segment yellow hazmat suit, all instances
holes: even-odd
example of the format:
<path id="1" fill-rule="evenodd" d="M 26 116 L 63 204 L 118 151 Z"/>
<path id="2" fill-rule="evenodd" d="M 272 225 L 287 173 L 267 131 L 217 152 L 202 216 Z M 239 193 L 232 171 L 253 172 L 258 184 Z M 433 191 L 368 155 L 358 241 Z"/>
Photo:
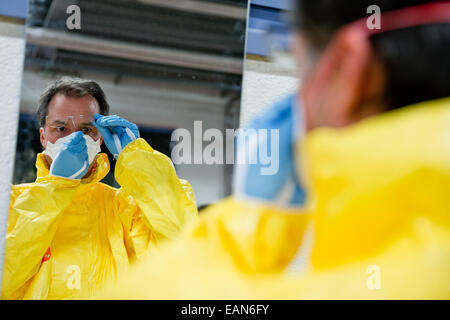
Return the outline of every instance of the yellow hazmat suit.
<path id="1" fill-rule="evenodd" d="M 357 299 L 450 298 L 450 98 L 407 107 L 375 116 L 343 129 L 320 128 L 308 134 L 300 144 L 302 171 L 309 197 L 302 212 L 288 212 L 262 205 L 247 203 L 231 198 L 212 207 L 184 231 L 182 237 L 152 253 L 148 259 L 98 297 L 105 299 L 289 299 Z M 304 248 L 305 237 L 312 226 L 312 245 L 309 261 L 301 271 L 294 271 L 290 268 Z"/>
<path id="2" fill-rule="evenodd" d="M 92 293 L 106 281 L 120 275 L 133 261 L 141 259 L 162 240 L 174 238 L 183 226 L 197 214 L 193 191 L 188 182 L 178 178 L 170 159 L 161 153 L 152 149 L 143 139 L 137 139 L 126 146 L 118 158 L 115 171 L 115 178 L 121 186 L 119 190 L 99 182 L 109 171 L 109 162 L 105 153 L 98 156 L 92 172 L 88 177 L 80 180 L 73 180 L 50 175 L 43 153 L 37 156 L 37 179 L 35 183 L 12 186 L 2 289 L 2 299 L 69 299 Z"/>

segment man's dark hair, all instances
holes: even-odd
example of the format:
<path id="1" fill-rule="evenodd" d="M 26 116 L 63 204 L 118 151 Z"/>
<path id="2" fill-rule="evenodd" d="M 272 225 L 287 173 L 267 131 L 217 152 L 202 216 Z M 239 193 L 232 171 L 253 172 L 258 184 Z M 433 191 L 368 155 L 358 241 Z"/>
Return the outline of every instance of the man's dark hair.
<path id="1" fill-rule="evenodd" d="M 38 120 L 41 127 L 45 127 L 46 117 L 48 114 L 48 106 L 53 97 L 57 94 L 61 94 L 68 97 L 75 98 L 80 98 L 89 95 L 97 100 L 100 110 L 100 114 L 105 115 L 109 115 L 109 106 L 104 93 L 100 86 L 95 81 L 77 78 L 68 77 L 64 77 L 50 84 L 43 92 L 40 98 L 39 105 L 37 112 Z"/>
<path id="2" fill-rule="evenodd" d="M 439 23 L 412 27 L 380 33 L 371 37 L 371 41 L 375 54 L 384 64 L 387 74 L 387 85 L 385 99 L 389 109 L 393 109 L 427 100 L 450 96 L 450 23 Z M 371 16 L 365 12 L 370 5 L 378 5 L 382 12 L 394 10 L 426 3 L 432 1 L 408 0 L 351 0 L 347 1 L 337 0 L 296 0 L 296 11 L 293 19 L 295 27 L 303 32 L 309 41 L 316 49 L 323 50 L 334 34 L 339 28 L 358 19 Z"/>

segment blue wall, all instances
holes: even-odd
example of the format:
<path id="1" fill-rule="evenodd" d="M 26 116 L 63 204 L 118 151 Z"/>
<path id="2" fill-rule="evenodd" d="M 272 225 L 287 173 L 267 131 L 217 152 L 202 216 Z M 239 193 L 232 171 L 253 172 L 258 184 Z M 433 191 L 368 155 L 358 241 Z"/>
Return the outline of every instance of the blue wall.
<path id="1" fill-rule="evenodd" d="M 292 0 L 251 0 L 250 11 L 248 25 L 247 53 L 262 56 L 269 56 L 270 54 L 271 48 L 276 47 L 283 50 L 287 50 L 289 42 L 289 26 L 283 13 L 283 11 L 287 11 L 291 8 L 290 4 Z"/>
<path id="2" fill-rule="evenodd" d="M 0 15 L 17 18 L 20 18 L 25 19 L 27 12 L 27 7 L 28 1 L 26 0 L 0 0 Z"/>

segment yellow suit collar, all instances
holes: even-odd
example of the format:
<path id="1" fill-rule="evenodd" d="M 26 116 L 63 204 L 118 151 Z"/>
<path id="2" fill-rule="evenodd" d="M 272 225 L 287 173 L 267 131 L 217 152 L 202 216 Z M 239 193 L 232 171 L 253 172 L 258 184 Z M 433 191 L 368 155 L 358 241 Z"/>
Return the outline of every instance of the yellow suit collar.
<path id="1" fill-rule="evenodd" d="M 307 207 L 309 212 L 314 212 L 315 238 L 312 260 L 316 267 L 335 265 L 368 255 L 380 250 L 402 234 L 413 234 L 424 225 L 417 222 L 421 217 L 448 227 L 450 223 L 450 198 L 448 194 L 450 187 L 450 98 L 430 101 L 388 112 L 369 118 L 349 127 L 340 129 L 322 128 L 312 131 L 299 144 L 297 149 L 301 165 L 302 176 L 308 191 Z"/>
<path id="2" fill-rule="evenodd" d="M 110 167 L 109 161 L 107 155 L 103 153 L 99 153 L 97 157 L 93 168 L 91 173 L 88 177 L 81 179 L 81 184 L 88 184 L 97 182 L 101 180 L 109 173 Z M 44 153 L 40 153 L 37 157 L 36 163 L 37 173 L 37 180 L 44 177 L 49 176 L 49 170 L 47 162 Z"/>

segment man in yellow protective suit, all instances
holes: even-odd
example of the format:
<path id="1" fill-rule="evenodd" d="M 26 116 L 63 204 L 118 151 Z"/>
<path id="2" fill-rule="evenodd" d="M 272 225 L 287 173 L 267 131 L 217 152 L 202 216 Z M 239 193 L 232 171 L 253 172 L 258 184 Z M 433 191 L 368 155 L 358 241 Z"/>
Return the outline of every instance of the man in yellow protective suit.
<path id="1" fill-rule="evenodd" d="M 428 1 L 361 0 L 348 2 L 337 0 L 297 0 L 296 27 L 294 50 L 303 84 L 295 102 L 285 107 L 275 107 L 268 127 L 282 127 L 286 119 L 293 114 L 289 108 L 301 108 L 306 135 L 279 143 L 292 144 L 292 160 L 300 180 L 306 194 L 306 202 L 302 207 L 289 205 L 291 201 L 258 201 L 254 201 L 258 194 L 276 200 L 280 198 L 263 192 L 271 189 L 270 181 L 258 184 L 263 191 L 244 190 L 244 195 L 252 195 L 252 202 L 239 194 L 207 208 L 197 222 L 185 229 L 182 237 L 154 253 L 140 266 L 98 297 L 118 299 L 260 299 L 316 299 L 429 298 L 448 299 L 450 279 L 450 89 L 448 76 L 450 72 L 450 11 L 448 2 L 420 4 Z M 301 204 L 301 196 L 296 197 L 293 186 L 290 193 L 294 204 Z M 292 268 L 302 257 L 307 257 L 301 268 Z M 372 5 L 381 10 L 381 16 L 377 16 Z"/>
<path id="2" fill-rule="evenodd" d="M 49 86 L 42 94 L 38 111 L 40 126 L 40 139 L 45 151 L 36 157 L 37 177 L 36 182 L 12 186 L 2 288 L 2 299 L 68 299 L 91 293 L 108 280 L 120 274 L 133 262 L 142 258 L 163 240 L 174 238 L 183 226 L 197 214 L 193 191 L 188 182 L 178 178 L 171 161 L 168 157 L 152 149 L 145 140 L 139 138 L 139 131 L 136 125 L 118 116 L 108 116 L 109 106 L 99 85 L 93 81 L 71 78 L 62 78 Z M 115 178 L 122 188 L 116 189 L 100 182 L 110 171 L 107 154 L 98 154 L 103 141 L 116 159 Z"/>

